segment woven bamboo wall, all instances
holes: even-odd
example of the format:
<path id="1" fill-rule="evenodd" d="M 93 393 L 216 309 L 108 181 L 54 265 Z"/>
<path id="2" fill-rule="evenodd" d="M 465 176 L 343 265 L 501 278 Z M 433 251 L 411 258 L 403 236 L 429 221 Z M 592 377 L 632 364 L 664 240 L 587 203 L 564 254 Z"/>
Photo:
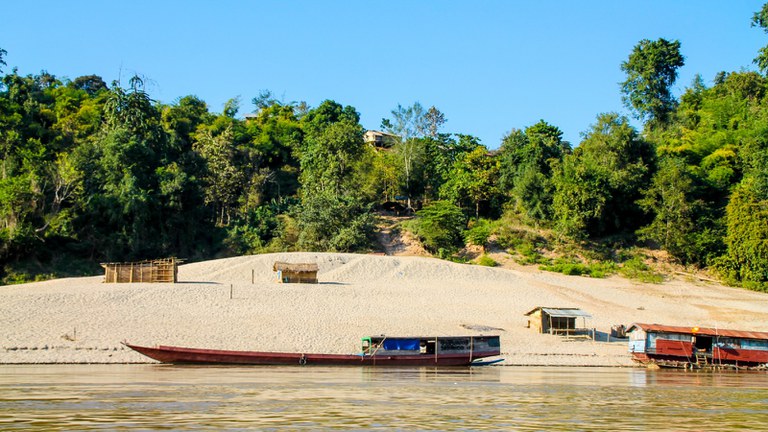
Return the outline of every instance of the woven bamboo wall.
<path id="1" fill-rule="evenodd" d="M 124 263 L 103 263 L 101 264 L 105 271 L 104 283 L 173 283 L 177 282 L 178 264 L 180 260 L 173 258 Z"/>

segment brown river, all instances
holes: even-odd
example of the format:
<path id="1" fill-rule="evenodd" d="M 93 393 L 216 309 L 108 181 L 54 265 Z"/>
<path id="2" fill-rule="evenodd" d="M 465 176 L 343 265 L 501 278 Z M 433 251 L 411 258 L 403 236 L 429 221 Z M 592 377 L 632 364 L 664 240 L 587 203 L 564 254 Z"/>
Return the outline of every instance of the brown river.
<path id="1" fill-rule="evenodd" d="M 5 365 L 0 366 L 0 430 L 396 430 L 643 431 L 647 430 L 696 431 L 768 430 L 768 372 L 694 372 L 613 368 L 485 367 L 461 369 L 418 369 L 306 367 L 207 367 L 152 365 Z"/>

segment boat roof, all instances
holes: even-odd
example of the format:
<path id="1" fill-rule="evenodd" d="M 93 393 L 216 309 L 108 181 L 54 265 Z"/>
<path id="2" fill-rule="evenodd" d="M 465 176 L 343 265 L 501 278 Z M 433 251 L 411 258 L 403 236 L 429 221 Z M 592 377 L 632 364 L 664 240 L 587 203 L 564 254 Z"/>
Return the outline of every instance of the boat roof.
<path id="1" fill-rule="evenodd" d="M 530 315 L 534 313 L 539 309 L 543 312 L 553 317 L 559 317 L 572 318 L 579 317 L 592 318 L 592 316 L 586 312 L 580 309 L 576 308 L 565 308 L 543 307 L 537 307 L 525 314 L 526 316 Z"/>
<path id="2" fill-rule="evenodd" d="M 701 327 L 670 326 L 668 325 L 639 323 L 633 323 L 626 331 L 631 332 L 636 328 L 647 332 L 662 333 L 678 333 L 694 335 L 716 336 L 720 336 L 736 338 L 753 339 L 759 339 L 768 340 L 768 332 L 748 331 L 725 329 Z"/>

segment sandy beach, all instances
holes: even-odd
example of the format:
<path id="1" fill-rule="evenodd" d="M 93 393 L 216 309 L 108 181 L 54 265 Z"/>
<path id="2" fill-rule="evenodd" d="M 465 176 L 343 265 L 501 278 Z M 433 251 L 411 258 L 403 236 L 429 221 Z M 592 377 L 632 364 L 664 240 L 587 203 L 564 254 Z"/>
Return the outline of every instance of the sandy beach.
<path id="1" fill-rule="evenodd" d="M 371 335 L 414 336 L 500 334 L 503 365 L 633 366 L 625 341 L 566 340 L 557 336 L 538 334 L 528 328 L 525 314 L 538 306 L 580 308 L 594 316 L 585 323 L 603 335 L 610 332 L 611 325 L 638 322 L 768 331 L 768 295 L 702 281 L 677 279 L 657 285 L 640 283 L 617 277 L 594 279 L 543 272 L 530 268 L 492 268 L 448 262 L 432 258 L 324 253 L 284 253 L 237 257 L 180 265 L 177 284 L 103 284 L 103 276 L 67 279 L 0 287 L 0 363 L 152 363 L 149 359 L 122 346 L 123 339 L 138 344 L 263 351 L 293 351 L 309 353 L 359 353 L 360 337 Z M 319 264 L 318 284 L 277 284 L 272 268 L 274 261 Z"/>

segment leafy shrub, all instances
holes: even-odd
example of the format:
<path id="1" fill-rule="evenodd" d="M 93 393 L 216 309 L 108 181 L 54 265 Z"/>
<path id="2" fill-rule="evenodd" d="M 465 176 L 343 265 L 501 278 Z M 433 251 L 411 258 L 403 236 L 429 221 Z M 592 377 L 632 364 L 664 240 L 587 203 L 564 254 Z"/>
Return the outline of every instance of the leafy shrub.
<path id="1" fill-rule="evenodd" d="M 466 242 L 473 245 L 480 246 L 485 250 L 485 247 L 490 237 L 492 229 L 491 223 L 485 219 L 481 219 L 474 222 L 474 224 L 466 231 L 465 238 Z"/>
<path id="2" fill-rule="evenodd" d="M 483 266 L 494 267 L 498 265 L 498 263 L 492 258 L 486 254 L 480 256 L 477 261 L 477 264 Z"/>

